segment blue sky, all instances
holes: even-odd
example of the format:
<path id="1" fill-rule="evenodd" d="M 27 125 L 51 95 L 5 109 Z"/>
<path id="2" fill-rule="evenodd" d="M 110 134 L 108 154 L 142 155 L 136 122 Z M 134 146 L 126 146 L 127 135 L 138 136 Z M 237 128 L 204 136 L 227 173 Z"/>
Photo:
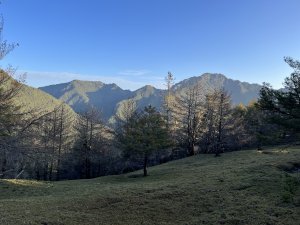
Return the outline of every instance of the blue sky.
<path id="1" fill-rule="evenodd" d="M 21 45 L 0 62 L 3 67 L 10 64 L 18 68 L 18 72 L 27 72 L 27 83 L 35 87 L 51 84 L 65 82 L 75 79 L 90 80 L 99 80 L 109 83 L 115 82 L 124 89 L 136 89 L 146 84 L 151 84 L 157 87 L 163 87 L 163 79 L 169 70 L 174 74 L 177 82 L 192 76 L 198 76 L 206 72 L 221 73 L 230 78 L 255 83 L 270 82 L 274 87 L 279 88 L 284 78 L 290 74 L 291 70 L 283 61 L 283 56 L 290 56 L 300 60 L 300 31 L 299 27 L 300 15 L 300 0 L 294 0 L 109 0 L 28 0 L 24 1 L 16 0 L 3 0 L 0 9 L 5 21 L 4 38 L 11 42 L 17 42 Z"/>

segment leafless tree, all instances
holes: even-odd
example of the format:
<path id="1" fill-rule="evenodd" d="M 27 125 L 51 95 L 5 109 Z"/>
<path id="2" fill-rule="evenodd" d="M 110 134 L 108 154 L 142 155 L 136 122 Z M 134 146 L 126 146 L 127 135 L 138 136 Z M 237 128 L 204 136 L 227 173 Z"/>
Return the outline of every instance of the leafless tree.
<path id="1" fill-rule="evenodd" d="M 204 124 L 205 130 L 203 138 L 204 147 L 206 152 L 214 152 L 218 157 L 222 151 L 223 152 L 226 146 L 226 142 L 225 141 L 226 137 L 229 133 L 228 129 L 232 126 L 231 115 L 231 104 L 230 95 L 223 89 L 218 89 L 206 95 L 205 105 L 204 112 Z"/>
<path id="2" fill-rule="evenodd" d="M 99 176 L 100 171 L 101 167 L 101 156 L 105 153 L 108 135 L 109 135 L 108 129 L 103 123 L 100 111 L 94 108 L 90 108 L 89 110 L 80 115 L 75 126 L 77 133 L 77 138 L 76 148 L 78 159 L 79 160 L 78 165 L 82 178 L 89 178 Z"/>
<path id="3" fill-rule="evenodd" d="M 194 155 L 196 152 L 196 145 L 200 138 L 201 138 L 201 134 L 202 130 L 201 130 L 203 111 L 202 113 L 203 99 L 201 93 L 201 87 L 197 85 L 187 89 L 187 91 L 181 96 L 176 96 L 176 102 L 173 108 L 173 112 L 175 116 L 175 120 L 178 139 L 181 140 L 181 144 L 185 145 L 187 147 L 189 155 Z"/>

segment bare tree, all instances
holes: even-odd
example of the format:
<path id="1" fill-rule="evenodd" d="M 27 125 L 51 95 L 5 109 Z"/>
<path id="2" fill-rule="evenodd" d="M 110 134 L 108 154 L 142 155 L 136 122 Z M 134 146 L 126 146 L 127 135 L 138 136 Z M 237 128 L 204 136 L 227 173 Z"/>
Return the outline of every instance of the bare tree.
<path id="1" fill-rule="evenodd" d="M 128 127 L 123 127 L 124 123 L 125 124 L 127 125 L 131 124 L 129 122 L 132 117 L 132 115 L 136 112 L 137 108 L 135 101 L 132 99 L 128 99 L 122 103 L 122 105 L 121 109 L 115 117 L 116 122 L 115 129 L 116 127 L 115 131 L 118 131 L 122 126 L 124 129 L 128 129 Z"/>
<path id="2" fill-rule="evenodd" d="M 189 155 L 194 155 L 196 152 L 196 147 L 197 143 L 201 137 L 201 128 L 203 112 L 202 111 L 203 99 L 200 92 L 201 88 L 197 85 L 192 87 L 188 88 L 184 95 L 176 97 L 176 102 L 173 108 L 174 113 L 177 127 L 177 134 L 182 143 L 187 149 Z"/>
<path id="3" fill-rule="evenodd" d="M 175 78 L 171 72 L 168 72 L 168 74 L 165 78 L 165 84 L 167 88 L 167 89 L 166 93 L 164 97 L 164 101 L 163 108 L 166 120 L 167 128 L 171 134 L 173 133 L 174 129 L 174 118 L 173 111 L 172 111 L 175 101 L 175 97 L 173 92 L 172 91 L 172 86 L 173 88 Z"/>
<path id="4" fill-rule="evenodd" d="M 207 152 L 214 152 L 218 156 L 224 151 L 225 145 L 225 137 L 229 134 L 228 130 L 233 123 L 230 123 L 231 115 L 231 102 L 229 94 L 223 89 L 218 89 L 206 95 L 205 105 L 204 112 L 204 124 L 205 130 L 203 138 L 203 142 Z"/>
<path id="5" fill-rule="evenodd" d="M 20 115 L 19 111 L 20 107 L 15 105 L 14 101 L 22 86 L 22 83 L 15 80 L 13 78 L 15 70 L 10 67 L 5 70 L 2 68 L 0 68 L 0 176 L 4 176 L 12 169 L 8 167 L 8 155 L 11 155 L 12 147 L 10 144 L 13 143 L 12 139 L 16 134 L 17 123 L 20 119 Z M 3 40 L 3 27 L 4 23 L 1 15 L 0 22 L 0 61 L 10 52 L 17 46 L 17 44 L 9 43 L 5 40 Z"/>
<path id="6" fill-rule="evenodd" d="M 94 176 L 99 176 L 99 168 L 101 167 L 99 158 L 103 155 L 103 151 L 105 150 L 106 140 L 108 132 L 102 120 L 101 113 L 100 111 L 94 108 L 90 108 L 89 110 L 80 115 L 75 126 L 77 133 L 77 142 L 75 148 L 77 152 L 78 165 L 78 169 L 80 173 L 82 178 L 90 178 Z M 94 164 L 98 169 L 98 173 L 92 170 Z"/>

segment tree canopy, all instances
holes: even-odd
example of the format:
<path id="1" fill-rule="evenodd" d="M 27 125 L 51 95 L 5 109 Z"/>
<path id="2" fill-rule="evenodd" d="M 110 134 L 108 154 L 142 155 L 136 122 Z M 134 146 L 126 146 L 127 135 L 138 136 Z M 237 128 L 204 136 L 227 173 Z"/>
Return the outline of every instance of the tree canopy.
<path id="1" fill-rule="evenodd" d="M 284 89 L 278 90 L 273 89 L 271 85 L 265 83 L 263 87 L 260 92 L 260 97 L 258 101 L 258 104 L 261 109 L 270 112 L 270 117 L 271 121 L 284 127 L 288 129 L 296 132 L 300 132 L 300 61 L 293 59 L 289 57 L 285 57 L 285 62 L 294 70 L 289 77 L 286 77 L 284 83 Z"/>
<path id="2" fill-rule="evenodd" d="M 168 147 L 170 142 L 167 127 L 166 129 L 166 124 L 163 118 L 160 114 L 155 108 L 150 105 L 146 107 L 141 111 L 132 113 L 130 119 L 123 124 L 121 132 L 119 132 L 118 137 L 120 144 L 126 155 L 127 153 L 134 154 L 140 156 L 143 160 L 144 176 L 147 176 L 147 167 L 149 158 L 151 154 L 156 150 L 164 149 Z"/>

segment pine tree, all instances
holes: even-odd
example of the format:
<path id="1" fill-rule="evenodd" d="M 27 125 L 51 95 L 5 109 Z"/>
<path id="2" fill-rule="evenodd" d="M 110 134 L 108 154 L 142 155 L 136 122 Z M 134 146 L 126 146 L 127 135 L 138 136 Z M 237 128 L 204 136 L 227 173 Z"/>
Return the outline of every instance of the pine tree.
<path id="1" fill-rule="evenodd" d="M 138 155 L 143 161 L 143 166 L 144 176 L 148 176 L 147 169 L 149 158 L 154 151 L 162 149 L 169 147 L 170 142 L 168 132 L 165 121 L 161 115 L 157 112 L 155 108 L 150 106 L 144 108 L 141 112 L 137 112 L 133 113 L 128 122 L 121 127 L 117 137 L 120 144 L 125 154 L 129 153 Z"/>
<path id="2" fill-rule="evenodd" d="M 271 114 L 269 118 L 271 122 L 279 125 L 291 131 L 296 132 L 300 132 L 300 61 L 295 60 L 289 57 L 285 57 L 285 62 L 294 70 L 290 77 L 285 78 L 283 90 L 276 90 L 272 88 L 269 84 L 264 84 L 264 85 L 260 92 L 260 97 L 258 101 L 258 105 L 261 110 L 269 112 Z"/>

